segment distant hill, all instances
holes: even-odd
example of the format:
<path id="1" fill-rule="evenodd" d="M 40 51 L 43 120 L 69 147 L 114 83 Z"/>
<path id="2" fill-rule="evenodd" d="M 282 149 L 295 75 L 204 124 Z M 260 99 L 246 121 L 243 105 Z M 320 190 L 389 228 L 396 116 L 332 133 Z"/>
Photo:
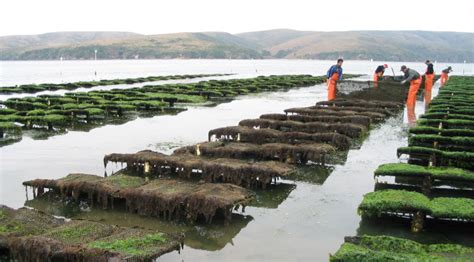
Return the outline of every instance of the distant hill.
<path id="1" fill-rule="evenodd" d="M 334 59 L 341 57 L 348 59 L 369 60 L 367 59 L 394 61 L 423 61 L 427 59 L 449 62 L 461 62 L 465 60 L 472 62 L 474 58 L 474 33 L 414 31 L 367 31 L 323 32 L 301 31 L 286 29 L 276 29 L 265 31 L 231 34 L 223 32 L 209 32 L 144 35 L 126 32 L 62 32 L 25 36 L 8 36 L 0 37 L 0 60 L 56 60 L 61 58 L 66 59 L 93 59 L 95 49 L 99 59 L 120 59 L 189 58 L 261 59 L 268 58 L 307 59 Z"/>
<path id="2" fill-rule="evenodd" d="M 75 45 L 85 43 L 96 41 L 106 41 L 120 39 L 129 39 L 141 36 L 140 34 L 125 32 L 55 32 L 53 33 L 48 33 L 37 35 L 24 35 L 2 36 L 0 38 L 0 52 L 17 52 L 19 53 L 31 50 L 42 49 L 52 47 Z"/>
<path id="3" fill-rule="evenodd" d="M 334 59 L 340 56 L 349 59 L 367 60 L 366 59 L 398 61 L 422 61 L 428 59 L 443 61 L 456 61 L 460 62 L 464 60 L 473 61 L 474 55 L 474 33 L 440 32 L 416 31 L 359 31 L 337 32 L 305 32 L 289 30 L 275 30 L 240 34 L 240 36 L 250 41 L 260 41 L 265 44 L 264 48 L 270 52 L 272 56 L 279 58 L 322 59 Z"/>

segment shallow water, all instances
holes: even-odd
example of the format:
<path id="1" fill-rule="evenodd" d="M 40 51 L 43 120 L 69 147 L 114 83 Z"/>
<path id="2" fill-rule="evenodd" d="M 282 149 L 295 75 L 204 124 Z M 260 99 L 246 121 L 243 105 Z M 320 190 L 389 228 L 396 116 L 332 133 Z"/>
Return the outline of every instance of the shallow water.
<path id="1" fill-rule="evenodd" d="M 346 162 L 329 168 L 311 168 L 291 181 L 279 181 L 287 185 L 273 187 L 271 192 L 259 191 L 256 203 L 249 206 L 244 214 L 234 215 L 230 226 L 214 225 L 186 225 L 114 211 L 93 210 L 85 211 L 60 205 L 50 205 L 40 201 L 31 201 L 26 204 L 58 215 L 97 220 L 122 225 L 134 226 L 138 225 L 168 232 L 181 231 L 187 234 L 184 250 L 164 255 L 159 261 L 267 261 L 327 261 L 329 253 L 334 253 L 343 241 L 344 236 L 380 232 L 414 238 L 423 241 L 474 243 L 473 237 L 459 231 L 428 232 L 415 236 L 409 232 L 409 227 L 398 226 L 395 222 L 387 229 L 379 224 L 362 223 L 356 211 L 364 193 L 374 191 L 373 171 L 382 163 L 397 162 L 396 148 L 407 144 L 407 118 L 405 112 L 375 127 L 359 148 L 348 151 Z M 298 106 L 309 106 L 326 99 L 326 86 L 320 85 L 283 92 L 267 93 L 239 97 L 234 101 L 211 107 L 192 106 L 186 111 L 174 116 L 169 115 L 138 119 L 122 124 L 99 127 L 86 132 L 73 131 L 43 140 L 34 140 L 26 136 L 18 143 L 0 148 L 0 203 L 15 207 L 24 206 L 26 198 L 22 181 L 38 178 L 59 178 L 73 172 L 104 174 L 102 157 L 106 154 L 114 152 L 131 153 L 145 149 L 158 150 L 167 154 L 177 147 L 206 140 L 208 131 L 214 128 L 236 124 L 244 118 L 255 118 L 264 113 L 282 112 L 286 108 Z M 288 73 L 308 73 L 315 61 L 305 62 L 288 71 L 280 65 L 271 65 L 274 69 L 270 74 L 281 72 Z M 423 113 L 424 103 L 417 101 L 416 114 Z M 209 72 L 183 72 L 188 73 L 219 73 L 214 66 Z M 109 165 L 108 173 L 121 167 Z M 372 65 L 360 63 L 360 67 L 367 68 Z M 178 74 L 182 72 L 177 71 L 169 74 Z M 439 86 L 435 85 L 434 94 Z"/>
<path id="2" fill-rule="evenodd" d="M 217 59 L 209 60 L 204 59 L 188 60 L 179 60 L 102 60 L 92 61 L 88 60 L 76 61 L 0 61 L 0 86 L 37 83 L 60 83 L 106 79 L 137 77 L 182 74 L 212 74 L 216 73 L 229 74 L 237 74 L 243 77 L 259 75 L 282 74 L 307 74 L 320 75 L 325 74 L 327 70 L 336 61 L 316 60 L 222 60 Z M 384 63 L 388 63 L 387 75 L 392 75 L 391 67 L 398 76 L 400 67 L 404 64 L 420 72 L 424 72 L 426 67 L 423 63 L 407 62 L 353 61 L 347 60 L 343 65 L 345 72 L 357 74 L 367 74 L 371 75 L 377 66 Z M 453 67 L 453 74 L 474 74 L 474 64 L 470 63 L 465 64 L 459 63 L 435 63 L 435 71 L 438 73 L 448 65 Z"/>
<path id="3" fill-rule="evenodd" d="M 215 128 L 232 125 L 237 125 L 239 121 L 245 118 L 255 118 L 265 113 L 280 112 L 289 107 L 313 105 L 317 101 L 325 100 L 326 94 L 326 87 L 322 85 L 312 87 L 297 89 L 286 92 L 265 93 L 240 97 L 233 101 L 212 107 L 194 106 L 189 107 L 187 111 L 174 115 L 165 115 L 148 118 L 139 118 L 123 124 L 103 126 L 91 130 L 87 132 L 71 131 L 65 134 L 54 136 L 44 140 L 35 140 L 27 136 L 17 143 L 0 148 L 2 163 L 0 181 L 0 203 L 15 207 L 22 206 L 24 201 L 24 190 L 21 183 L 26 180 L 36 178 L 58 178 L 72 172 L 99 174 L 104 174 L 103 156 L 112 152 L 133 153 L 144 149 L 159 150 L 165 153 L 171 153 L 176 147 L 193 144 L 207 140 L 208 131 Z M 108 172 L 112 172 L 113 165 L 109 165 Z M 115 170 L 120 169 L 119 164 Z"/>

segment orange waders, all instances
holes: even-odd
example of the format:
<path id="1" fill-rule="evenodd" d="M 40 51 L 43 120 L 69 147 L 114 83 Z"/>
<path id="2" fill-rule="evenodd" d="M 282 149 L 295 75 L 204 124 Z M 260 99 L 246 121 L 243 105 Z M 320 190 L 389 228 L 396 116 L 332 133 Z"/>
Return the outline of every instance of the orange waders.
<path id="1" fill-rule="evenodd" d="M 416 123 L 415 105 L 414 103 L 412 104 L 408 103 L 407 106 L 407 117 L 408 123 L 412 125 L 412 124 Z"/>
<path id="2" fill-rule="evenodd" d="M 448 79 L 448 74 L 443 72 L 442 74 L 441 72 L 441 87 L 444 86 L 445 82 L 446 83 Z"/>
<path id="3" fill-rule="evenodd" d="M 421 75 L 418 79 L 411 80 L 410 83 L 409 91 L 407 100 L 406 105 L 407 103 L 407 114 L 408 122 L 411 124 L 415 123 L 416 119 L 415 109 L 416 97 L 418 91 L 421 85 L 422 79 Z"/>
<path id="4" fill-rule="evenodd" d="M 422 81 L 422 77 L 421 76 L 417 79 L 411 80 L 410 83 L 409 91 L 407 100 L 407 104 L 415 104 L 416 100 L 416 95 L 420 87 Z"/>
<path id="5" fill-rule="evenodd" d="M 431 101 L 432 95 L 432 88 L 435 74 L 425 74 L 425 84 L 424 91 L 425 105 L 428 105 Z"/>
<path id="6" fill-rule="evenodd" d="M 328 101 L 334 100 L 336 97 L 336 84 L 339 78 L 339 74 L 338 73 L 334 73 L 328 81 Z"/>
<path id="7" fill-rule="evenodd" d="M 377 73 L 374 73 L 373 79 L 374 81 L 374 87 L 377 88 L 378 86 L 378 84 L 379 78 L 383 76 L 383 73 L 381 72 Z"/>

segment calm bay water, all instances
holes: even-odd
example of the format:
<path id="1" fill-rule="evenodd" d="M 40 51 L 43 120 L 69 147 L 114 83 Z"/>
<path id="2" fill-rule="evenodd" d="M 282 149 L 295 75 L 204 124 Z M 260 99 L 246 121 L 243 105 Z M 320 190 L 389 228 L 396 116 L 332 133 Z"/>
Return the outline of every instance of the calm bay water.
<path id="1" fill-rule="evenodd" d="M 336 251 L 345 236 L 367 231 L 377 231 L 376 227 L 360 227 L 361 220 L 355 211 L 363 196 L 374 189 L 373 172 L 379 164 L 399 161 L 396 157 L 396 148 L 407 144 L 406 112 L 374 128 L 359 149 L 350 150 L 345 164 L 334 166 L 328 177 L 326 172 L 314 171 L 314 176 L 324 176 L 316 181 L 282 181 L 291 185 L 289 190 L 276 194 L 280 198 L 263 200 L 261 205 L 246 208 L 245 216 L 237 216 L 229 227 L 202 225 L 185 225 L 113 211 L 67 212 L 61 208 L 34 202 L 29 205 L 60 215 L 106 221 L 117 224 L 130 226 L 137 225 L 168 231 L 182 231 L 187 233 L 186 246 L 180 254 L 176 252 L 162 256 L 162 261 L 327 261 L 329 253 Z M 130 153 L 145 149 L 158 150 L 169 154 L 176 147 L 204 141 L 210 129 L 236 124 L 244 118 L 255 118 L 262 114 L 278 112 L 290 107 L 307 106 L 326 99 L 326 88 L 323 84 L 289 91 L 242 96 L 233 101 L 212 107 L 192 106 L 186 111 L 174 116 L 169 115 L 138 119 L 122 124 L 99 127 L 87 132 L 74 131 L 42 140 L 34 140 L 26 135 L 20 142 L 0 148 L 0 203 L 18 208 L 25 204 L 25 192 L 21 182 L 36 178 L 59 178 L 73 172 L 88 173 L 100 175 L 104 173 L 102 157 L 106 154 L 114 152 Z M 79 61 L 1 62 L 0 86 L 17 84 L 50 82 L 55 83 L 100 79 L 135 77 L 154 75 L 216 73 L 234 73 L 232 77 L 251 77 L 259 75 L 284 74 L 304 74 L 323 75 L 333 61 L 301 60 L 129 60 L 125 61 Z M 462 234 L 426 232 L 417 236 L 411 234 L 408 227 L 401 227 L 396 230 L 405 236 L 421 240 L 434 239 L 444 242 L 468 242 L 474 240 Z M 369 74 L 380 62 L 358 61 L 345 61 L 344 68 L 346 73 Z M 457 74 L 463 71 L 472 75 L 473 65 L 451 64 Z M 405 63 L 411 67 L 423 72 L 423 63 Z M 423 113 L 424 104 L 419 100 L 416 110 L 417 114 Z M 389 63 L 397 73 L 401 63 Z M 437 73 L 444 64 L 437 64 Z"/>
<path id="2" fill-rule="evenodd" d="M 102 79 L 106 79 L 178 74 L 201 74 L 224 73 L 238 74 L 241 78 L 258 75 L 283 74 L 307 74 L 320 75 L 325 74 L 327 70 L 336 61 L 312 60 L 206 60 L 118 60 L 78 61 L 0 61 L 0 86 L 7 86 L 20 84 L 43 83 L 64 83 L 78 81 L 88 81 Z M 404 64 L 411 68 L 424 72 L 426 66 L 422 63 L 383 62 L 375 61 L 345 61 L 344 66 L 345 72 L 360 74 L 371 74 L 378 64 L 388 63 L 398 75 L 400 66 Z M 449 65 L 453 67 L 453 74 L 474 74 L 474 64 L 436 63 L 435 68 L 437 73 Z M 386 74 L 392 74 L 390 67 Z"/>

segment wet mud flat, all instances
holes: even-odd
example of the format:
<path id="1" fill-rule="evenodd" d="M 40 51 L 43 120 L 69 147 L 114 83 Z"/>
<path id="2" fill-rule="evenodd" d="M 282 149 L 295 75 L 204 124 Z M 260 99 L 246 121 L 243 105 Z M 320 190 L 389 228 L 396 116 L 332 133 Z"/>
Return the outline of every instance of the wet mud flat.
<path id="1" fill-rule="evenodd" d="M 248 190 L 241 187 L 243 186 L 253 190 L 269 190 L 280 185 L 278 181 L 283 178 L 301 165 L 314 164 L 313 161 L 323 162 L 320 157 L 314 157 L 310 159 L 306 157 L 316 153 L 316 148 L 320 148 L 316 154 L 330 154 L 336 151 L 346 151 L 352 146 L 355 140 L 362 139 L 368 131 L 372 122 L 367 123 L 369 119 L 363 117 L 362 125 L 344 122 L 339 123 L 333 118 L 329 118 L 330 124 L 316 121 L 288 123 L 288 120 L 267 120 L 260 118 L 264 121 L 241 121 L 237 127 L 237 134 L 235 128 L 225 128 L 218 132 L 210 131 L 209 140 L 214 140 L 178 149 L 170 156 L 150 151 L 143 151 L 133 154 L 119 154 L 115 153 L 108 155 L 104 158 L 104 163 L 115 162 L 126 164 L 125 172 L 132 172 L 139 179 L 159 184 L 164 177 L 173 181 L 184 181 L 197 184 L 202 183 L 191 178 L 207 180 L 210 176 L 211 185 L 221 185 L 220 183 L 232 183 L 240 190 Z M 364 100 L 351 100 L 346 98 L 317 104 L 308 110 L 319 111 L 329 110 L 333 112 L 348 111 L 352 113 L 378 111 L 378 121 L 400 113 L 403 108 L 403 103 L 394 101 L 375 103 Z M 241 134 L 239 128 L 243 128 L 250 133 L 257 131 L 268 131 L 280 140 L 279 144 L 266 143 L 263 139 L 256 143 L 241 140 L 246 136 Z M 38 192 L 43 192 L 45 188 L 57 189 L 57 181 L 34 180 L 24 184 L 36 187 L 35 194 L 39 198 Z M 83 184 L 79 183 L 74 186 L 76 190 L 70 190 L 69 197 L 80 197 L 77 191 Z M 273 154 L 261 155 L 262 148 L 273 149 Z M 93 201 L 94 196 L 88 193 L 81 198 L 89 202 Z M 206 150 L 210 143 L 217 143 L 223 153 L 217 153 L 215 144 Z M 154 189 L 154 194 L 162 195 L 166 188 Z M 349 109 L 362 108 L 365 103 L 369 105 L 365 110 L 355 111 Z M 105 180 L 121 176 L 120 172 L 109 176 Z M 262 158 L 269 158 L 281 163 L 262 161 Z M 319 146 L 313 142 L 306 143 L 313 138 L 318 139 Z M 204 208 L 194 203 L 186 206 Z M 145 210 L 150 208 L 141 204 L 140 209 Z M 212 218 L 206 218 L 206 222 L 212 222 Z M 178 192 L 179 197 L 187 192 Z M 168 218 L 179 219 L 178 217 L 168 216 Z M 87 186 L 84 186 L 89 191 L 94 191 Z M 225 195 L 226 191 L 216 195 Z M 243 148 L 238 145 L 244 142 Z M 125 191 L 132 186 L 127 185 Z"/>
<path id="2" fill-rule="evenodd" d="M 453 235 L 458 233 L 458 239 L 451 237 L 448 243 L 434 239 L 431 243 L 440 245 L 424 246 L 418 251 L 411 248 L 397 254 L 390 253 L 395 241 L 409 245 L 421 245 L 404 239 L 377 236 L 373 237 L 388 240 L 386 245 L 379 246 L 374 249 L 364 244 L 360 245 L 360 240 L 370 242 L 372 238 L 361 234 L 355 247 L 351 242 L 352 238 L 348 237 L 340 249 L 332 258 L 336 261 L 346 261 L 352 256 L 357 256 L 363 259 L 373 259 L 378 258 L 395 259 L 399 256 L 414 259 L 473 260 L 472 242 L 462 241 L 463 236 L 474 234 L 474 169 L 472 165 L 474 158 L 473 140 L 471 132 L 474 113 L 468 105 L 474 102 L 473 97 L 474 77 L 452 77 L 446 85 L 441 88 L 437 97 L 430 103 L 426 112 L 409 131 L 408 146 L 397 149 L 397 156 L 407 155 L 406 163 L 392 163 L 381 165 L 374 173 L 376 180 L 375 191 L 365 195 L 358 209 L 364 224 L 381 225 L 399 227 L 409 227 L 413 233 L 410 238 L 436 233 Z M 455 245 L 456 240 L 468 246 Z"/>

